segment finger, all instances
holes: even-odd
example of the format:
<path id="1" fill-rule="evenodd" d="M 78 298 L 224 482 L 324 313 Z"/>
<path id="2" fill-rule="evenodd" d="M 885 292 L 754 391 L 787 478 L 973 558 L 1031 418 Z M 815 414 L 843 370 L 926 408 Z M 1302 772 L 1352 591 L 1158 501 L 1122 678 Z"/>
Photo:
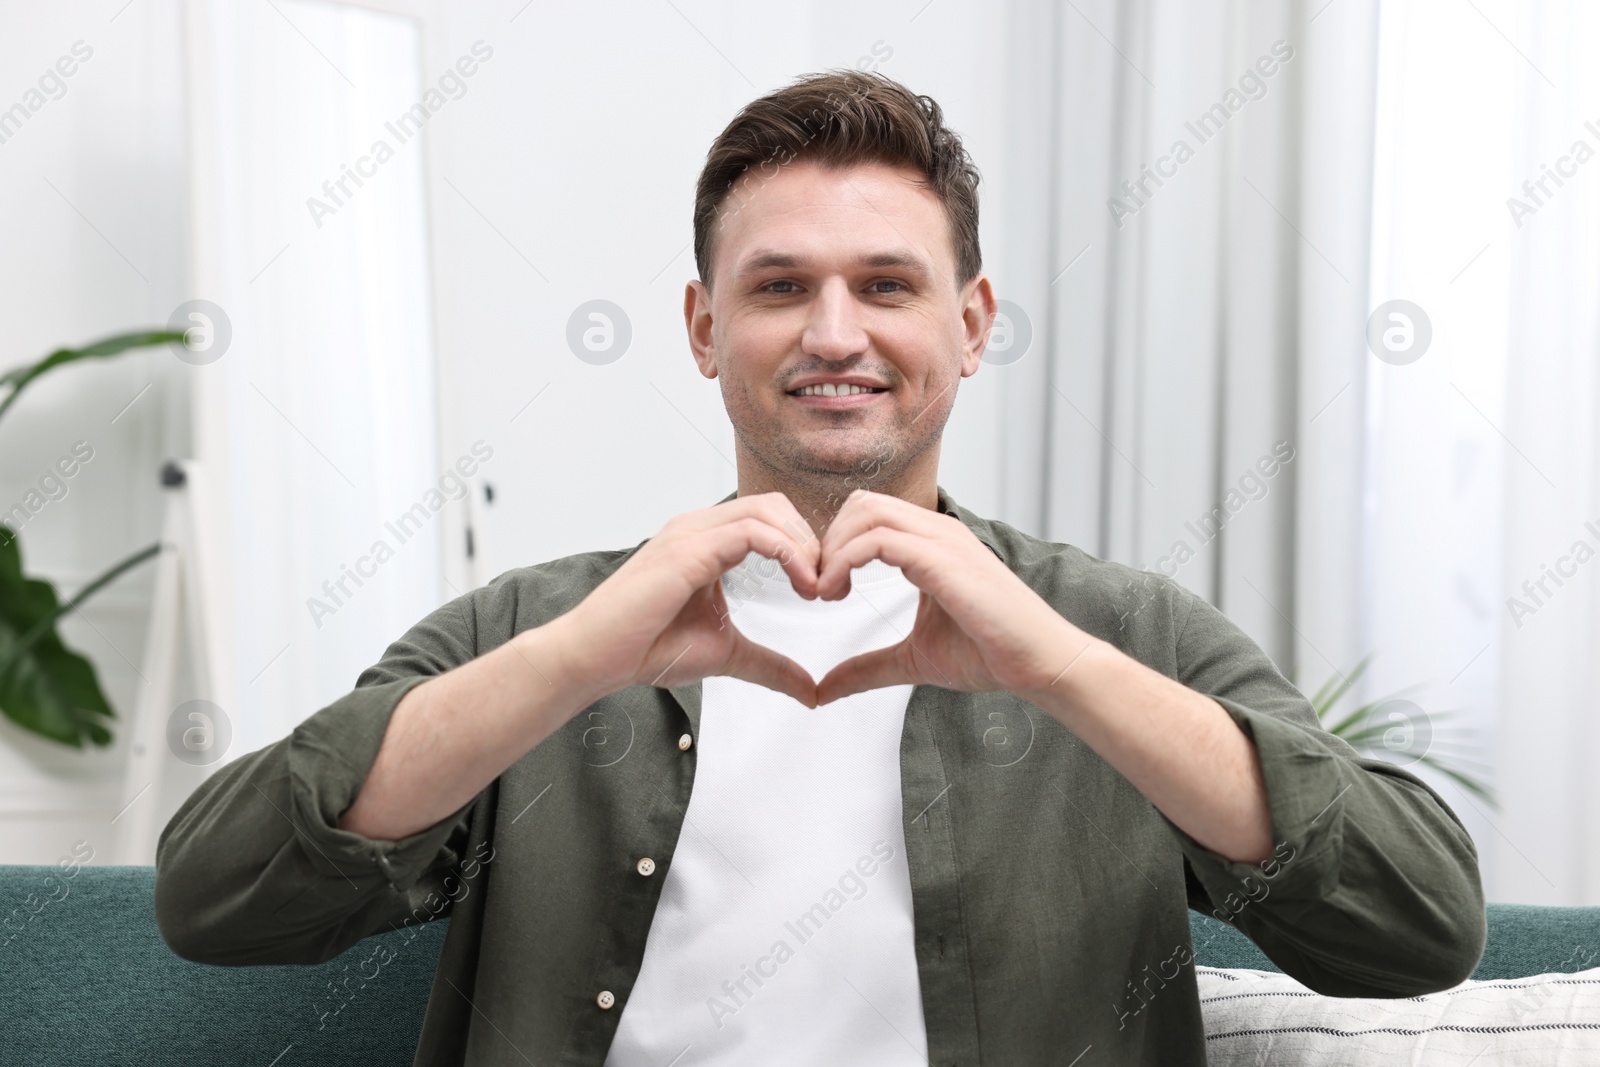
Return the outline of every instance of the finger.
<path id="1" fill-rule="evenodd" d="M 776 492 L 742 496 L 694 514 L 702 529 L 751 517 L 760 519 L 787 532 L 815 566 L 819 558 L 820 542 L 812 528 L 785 494 Z"/>
<path id="2" fill-rule="evenodd" d="M 726 667 L 719 673 L 765 687 L 790 696 L 809 708 L 817 707 L 815 679 L 795 661 L 736 633 L 733 651 Z"/>
<path id="3" fill-rule="evenodd" d="M 805 598 L 815 597 L 817 575 L 813 555 L 785 531 L 755 516 L 751 516 L 716 526 L 697 535 L 699 543 L 716 563 L 716 578 L 740 564 L 752 551 L 778 563 L 788 575 L 795 590 Z"/>
<path id="4" fill-rule="evenodd" d="M 876 558 L 901 570 L 907 579 L 925 591 L 929 591 L 925 585 L 934 569 L 929 564 L 930 553 L 937 549 L 937 543 L 927 537 L 886 526 L 876 526 L 865 530 L 850 540 L 828 550 L 817 583 L 817 595 L 824 600 L 842 599 L 850 593 L 851 572 Z"/>
<path id="5" fill-rule="evenodd" d="M 857 489 L 850 494 L 822 538 L 821 557 L 824 561 L 840 545 L 876 526 L 886 526 L 930 537 L 951 533 L 950 524 L 965 530 L 958 520 L 894 496 Z"/>
<path id="6" fill-rule="evenodd" d="M 903 641 L 894 645 L 864 653 L 846 660 L 833 668 L 817 685 L 816 701 L 819 706 L 856 693 L 899 684 L 917 684 L 919 680 L 910 669 L 909 642 Z"/>

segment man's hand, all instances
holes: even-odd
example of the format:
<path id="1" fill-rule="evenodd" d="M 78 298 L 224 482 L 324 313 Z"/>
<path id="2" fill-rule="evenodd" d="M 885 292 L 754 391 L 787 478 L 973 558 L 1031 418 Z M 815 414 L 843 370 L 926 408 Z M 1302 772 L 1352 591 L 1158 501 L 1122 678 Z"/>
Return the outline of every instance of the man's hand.
<path id="1" fill-rule="evenodd" d="M 1076 658 L 1097 641 L 1062 617 L 1010 570 L 959 520 L 891 496 L 858 490 L 849 496 L 821 541 L 820 599 L 839 600 L 850 594 L 850 571 L 875 558 L 898 568 L 922 592 L 912 632 L 897 644 L 859 655 L 839 664 L 817 685 L 819 705 L 862 691 L 899 684 L 926 684 L 970 692 L 1005 690 L 1027 699 L 1047 689 Z"/>
<path id="2" fill-rule="evenodd" d="M 922 592 L 912 632 L 897 644 L 851 658 L 835 667 L 818 685 L 818 703 L 881 686 L 911 683 L 968 691 L 1005 690 L 1039 706 L 1105 758 L 1175 824 L 1207 848 L 1235 861 L 1257 862 L 1272 854 L 1272 829 L 1267 794 L 1255 746 L 1217 702 L 1144 665 L 1066 620 L 1007 568 L 959 521 L 899 499 L 859 490 L 848 498 L 822 540 L 817 591 L 823 600 L 848 596 L 850 570 L 876 558 L 898 568 Z"/>
<path id="3" fill-rule="evenodd" d="M 673 686 L 715 675 L 731 675 L 787 694 L 815 708 L 815 680 L 795 662 L 748 640 L 730 622 L 719 578 L 753 551 L 779 561 L 802 597 L 815 598 L 818 543 L 787 497 L 775 493 L 738 499 L 676 517 L 570 611 L 411 689 L 396 705 L 377 754 L 355 802 L 340 816 L 338 827 L 376 839 L 401 840 L 441 821 L 595 700 L 634 684 Z"/>
<path id="4" fill-rule="evenodd" d="M 576 607 L 559 619 L 571 672 L 595 693 L 592 699 L 632 685 L 674 686 L 717 675 L 734 677 L 787 694 L 808 707 L 816 707 L 815 679 L 796 662 L 744 637 L 731 622 L 720 578 L 753 551 L 778 562 L 788 574 L 794 589 L 805 599 L 815 599 L 819 543 L 788 497 L 776 492 L 739 498 L 705 509 L 676 516 Z"/>

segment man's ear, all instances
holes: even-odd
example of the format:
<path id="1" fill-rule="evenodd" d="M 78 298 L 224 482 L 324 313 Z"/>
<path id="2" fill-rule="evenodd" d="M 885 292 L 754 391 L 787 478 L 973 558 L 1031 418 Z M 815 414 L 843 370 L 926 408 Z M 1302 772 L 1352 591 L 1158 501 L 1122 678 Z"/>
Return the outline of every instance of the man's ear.
<path id="1" fill-rule="evenodd" d="M 964 378 L 976 373 L 979 368 L 997 312 L 997 307 L 991 284 L 986 275 L 980 274 L 968 284 L 963 309 L 964 342 L 961 373 Z"/>
<path id="2" fill-rule="evenodd" d="M 702 375 L 709 379 L 717 377 L 712 328 L 711 299 L 708 289 L 698 280 L 691 280 L 686 287 L 684 311 L 689 341 L 694 359 Z"/>

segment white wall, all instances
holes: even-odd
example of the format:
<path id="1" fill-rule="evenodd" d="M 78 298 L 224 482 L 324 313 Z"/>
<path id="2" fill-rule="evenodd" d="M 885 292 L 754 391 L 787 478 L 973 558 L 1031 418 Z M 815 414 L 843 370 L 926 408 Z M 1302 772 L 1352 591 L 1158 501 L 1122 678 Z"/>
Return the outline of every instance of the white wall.
<path id="1" fill-rule="evenodd" d="M 160 325 L 184 297 L 187 241 L 179 7 L 177 0 L 144 0 L 117 14 L 121 4 L 12 6 L 0 19 L 0 108 L 10 108 L 79 40 L 93 53 L 65 82 L 65 94 L 46 103 L 0 146 L 0 201 L 6 205 L 0 248 L 0 320 L 6 324 L 0 369 L 27 363 L 64 344 L 78 344 L 125 329 Z M 67 496 L 44 507 L 21 531 L 21 546 L 26 570 L 52 580 L 64 595 L 158 536 L 162 506 L 156 474 L 163 458 L 186 447 L 185 405 L 178 362 L 163 349 L 56 372 L 31 388 L 0 424 L 0 507 L 7 510 L 80 438 L 94 447 L 94 458 L 70 481 Z M 0 862 L 52 862 L 84 838 L 103 856 L 110 854 L 123 748 L 77 752 L 35 738 L 0 717 Z M 112 705 L 126 716 L 138 693 L 151 567 L 127 575 L 59 627 L 67 644 L 92 658 Z"/>

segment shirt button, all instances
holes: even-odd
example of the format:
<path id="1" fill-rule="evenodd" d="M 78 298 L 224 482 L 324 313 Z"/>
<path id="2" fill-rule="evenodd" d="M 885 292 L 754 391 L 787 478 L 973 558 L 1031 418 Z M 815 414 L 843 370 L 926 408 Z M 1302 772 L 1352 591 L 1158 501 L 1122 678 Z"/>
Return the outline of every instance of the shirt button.
<path id="1" fill-rule="evenodd" d="M 636 865 L 636 869 L 641 876 L 648 876 L 652 875 L 655 869 L 655 865 L 654 860 L 648 857 L 644 857 L 639 860 Z"/>
<path id="2" fill-rule="evenodd" d="M 678 740 L 678 746 L 681 751 L 687 751 L 691 746 L 693 742 L 691 734 L 685 733 Z"/>
<path id="3" fill-rule="evenodd" d="M 615 998 L 612 992 L 607 990 L 599 993 L 596 999 L 598 1005 L 601 1009 L 606 1010 L 610 1009 L 615 1004 Z"/>

